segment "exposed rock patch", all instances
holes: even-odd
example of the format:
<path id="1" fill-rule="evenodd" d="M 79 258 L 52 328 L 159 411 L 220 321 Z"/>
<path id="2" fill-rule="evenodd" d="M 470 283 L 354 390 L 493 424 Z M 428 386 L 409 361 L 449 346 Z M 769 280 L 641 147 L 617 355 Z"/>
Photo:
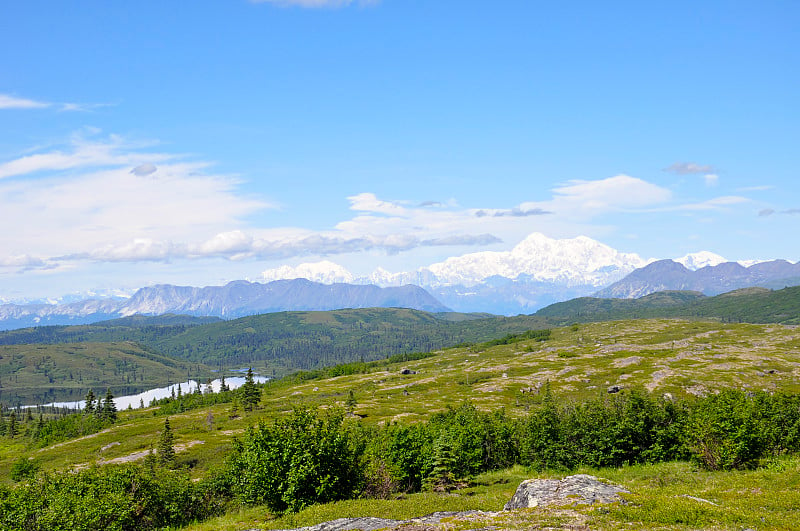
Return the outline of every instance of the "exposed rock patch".
<path id="1" fill-rule="evenodd" d="M 478 511 L 469 511 L 465 512 L 436 512 L 429 515 L 404 521 L 373 517 L 343 518 L 311 526 L 282 531 L 351 531 L 355 530 L 366 531 L 374 531 L 380 529 L 401 529 L 405 531 L 434 529 L 430 526 L 438 524 L 445 518 L 461 517 L 473 515 L 494 514 L 492 513 L 482 513 Z"/>
<path id="2" fill-rule="evenodd" d="M 548 479 L 533 479 L 524 481 L 520 484 L 511 500 L 505 505 L 504 509 L 509 510 L 550 505 L 568 505 L 621 502 L 620 493 L 630 493 L 622 487 L 601 482 L 596 477 L 584 474 L 579 474 L 566 477 L 562 480 Z"/>

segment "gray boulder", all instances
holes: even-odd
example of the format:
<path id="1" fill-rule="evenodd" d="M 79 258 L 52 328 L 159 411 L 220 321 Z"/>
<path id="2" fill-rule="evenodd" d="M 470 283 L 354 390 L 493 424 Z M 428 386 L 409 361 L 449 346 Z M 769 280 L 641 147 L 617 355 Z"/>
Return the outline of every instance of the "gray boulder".
<path id="1" fill-rule="evenodd" d="M 523 481 L 518 487 L 512 499 L 503 508 L 507 510 L 553 505 L 570 505 L 620 502 L 619 493 L 630 493 L 625 488 L 600 482 L 596 477 L 584 474 L 580 474 L 566 477 L 562 480 L 548 479 L 532 479 Z"/>

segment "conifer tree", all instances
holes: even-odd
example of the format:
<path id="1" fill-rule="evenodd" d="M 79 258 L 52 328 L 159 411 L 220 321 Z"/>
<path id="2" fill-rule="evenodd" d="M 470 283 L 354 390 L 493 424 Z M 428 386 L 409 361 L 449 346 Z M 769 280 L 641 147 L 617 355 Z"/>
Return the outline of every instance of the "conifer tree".
<path id="1" fill-rule="evenodd" d="M 165 417 L 164 427 L 159 438 L 158 451 L 158 460 L 161 465 L 171 467 L 175 462 L 174 437 L 169 422 L 169 418 Z"/>
<path id="2" fill-rule="evenodd" d="M 255 384 L 252 368 L 249 368 L 245 379 L 245 383 L 241 386 L 240 391 L 241 400 L 243 408 L 247 411 L 251 411 L 260 401 L 260 389 Z"/>
<path id="3" fill-rule="evenodd" d="M 95 414 L 95 396 L 91 388 L 86 395 L 86 400 L 84 410 L 86 414 Z"/>
<path id="4" fill-rule="evenodd" d="M 456 464 L 456 458 L 454 454 L 452 444 L 446 435 L 441 437 L 434 442 L 433 454 L 433 469 L 428 477 L 424 480 L 424 487 L 428 490 L 449 492 L 455 485 L 456 481 L 453 471 Z"/>
<path id="5" fill-rule="evenodd" d="M 108 387 L 105 399 L 103 400 L 101 413 L 101 417 L 107 420 L 116 421 L 117 417 L 117 409 L 115 404 L 113 400 L 113 395 Z"/>
<path id="6" fill-rule="evenodd" d="M 14 438 L 18 433 L 16 418 L 16 415 L 14 411 L 11 411 L 9 418 L 9 422 L 7 428 L 7 434 L 10 438 Z"/>
<path id="7" fill-rule="evenodd" d="M 230 390 L 229 386 L 226 384 L 224 374 L 221 377 L 220 392 L 226 392 Z"/>
<path id="8" fill-rule="evenodd" d="M 211 378 L 208 378 L 206 382 L 205 390 L 205 394 L 213 394 L 213 388 Z"/>
<path id="9" fill-rule="evenodd" d="M 4 436 L 7 432 L 7 428 L 6 421 L 1 409 L 0 410 L 0 436 Z"/>

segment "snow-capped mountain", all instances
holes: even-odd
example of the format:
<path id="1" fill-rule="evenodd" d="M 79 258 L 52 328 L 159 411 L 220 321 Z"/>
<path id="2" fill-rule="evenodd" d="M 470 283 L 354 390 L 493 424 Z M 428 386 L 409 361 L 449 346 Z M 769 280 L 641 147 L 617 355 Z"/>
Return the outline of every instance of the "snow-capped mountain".
<path id="1" fill-rule="evenodd" d="M 729 261 L 727 259 L 717 254 L 707 251 L 702 251 L 700 252 L 688 254 L 680 258 L 674 259 L 672 261 L 679 263 L 689 270 L 694 271 L 707 266 L 715 266 Z"/>
<path id="2" fill-rule="evenodd" d="M 343 267 L 329 261 L 301 264 L 294 268 L 278 268 L 264 272 L 264 279 L 287 278 L 340 279 L 362 284 L 385 286 L 417 285 L 426 289 L 444 304 L 457 311 L 478 311 L 502 314 L 531 313 L 549 304 L 596 293 L 600 288 L 615 287 L 598 292 L 607 296 L 639 296 L 661 289 L 696 289 L 717 291 L 725 286 L 737 286 L 758 281 L 763 285 L 789 273 L 786 267 L 775 267 L 774 275 L 756 274 L 767 269 L 763 264 L 745 275 L 741 271 L 763 261 L 732 263 L 716 253 L 701 251 L 670 260 L 643 259 L 637 254 L 620 252 L 604 244 L 584 236 L 570 239 L 553 239 L 534 232 L 508 252 L 477 252 L 454 257 L 411 271 L 392 273 L 380 267 L 367 276 L 357 277 Z M 701 279 L 708 275 L 720 277 L 703 289 L 704 281 L 676 280 L 694 272 L 700 272 L 694 278 Z M 649 277 L 646 283 L 638 277 Z M 627 285 L 623 279 L 630 279 L 632 283 Z"/>
<path id="3" fill-rule="evenodd" d="M 265 271 L 262 275 L 265 280 L 278 278 L 343 279 L 360 284 L 372 284 L 385 287 L 411 284 L 423 287 L 446 305 L 458 311 L 475 311 L 505 314 L 530 313 L 546 305 L 574 297 L 587 295 L 624 277 L 629 273 L 650 262 L 633 253 L 623 253 L 590 238 L 582 236 L 571 239 L 553 239 L 539 233 L 533 233 L 508 252 L 483 251 L 454 257 L 411 271 L 393 273 L 379 267 L 368 276 L 357 277 L 337 264 L 328 261 L 301 264 L 295 267 L 282 267 Z"/>
<path id="4" fill-rule="evenodd" d="M 304 263 L 294 267 L 286 265 L 264 271 L 261 276 L 264 282 L 270 282 L 278 280 L 287 280 L 300 278 L 325 284 L 344 283 L 353 283 L 354 279 L 354 275 L 346 269 L 338 264 L 325 260 L 313 263 Z"/>
<path id="5" fill-rule="evenodd" d="M 413 284 L 429 288 L 436 288 L 444 286 L 476 286 L 493 277 L 530 282 L 540 282 L 571 286 L 591 285 L 597 287 L 603 286 L 620 279 L 635 269 L 643 266 L 650 262 L 633 253 L 622 253 L 604 244 L 584 236 L 571 239 L 552 239 L 540 233 L 533 233 L 508 252 L 483 251 L 449 258 L 414 271 L 393 273 L 379 267 L 370 276 L 356 278 L 347 269 L 329 261 L 301 264 L 294 268 L 285 266 L 264 271 L 262 275 L 264 280 L 275 280 L 281 278 L 303 278 L 324 282 L 348 282 L 367 283 L 383 286 L 394 286 Z"/>

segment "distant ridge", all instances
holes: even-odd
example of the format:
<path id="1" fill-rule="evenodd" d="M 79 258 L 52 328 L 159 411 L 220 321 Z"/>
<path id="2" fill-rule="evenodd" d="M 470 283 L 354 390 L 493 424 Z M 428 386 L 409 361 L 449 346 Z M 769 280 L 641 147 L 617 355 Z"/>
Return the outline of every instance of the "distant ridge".
<path id="1" fill-rule="evenodd" d="M 793 264 L 785 260 L 776 260 L 758 263 L 747 267 L 735 262 L 726 262 L 711 266 L 706 266 L 693 271 L 672 260 L 659 260 L 634 271 L 619 281 L 603 289 L 596 292 L 594 296 L 604 298 L 638 298 L 658 291 L 673 290 L 695 291 L 708 295 L 716 295 L 738 289 L 755 286 L 776 287 L 785 287 L 800 285 L 800 263 Z"/>
<path id="2" fill-rule="evenodd" d="M 731 322 L 800 324 L 800 285 L 773 291 L 762 287 L 745 288 L 709 297 L 698 292 L 680 291 L 666 291 L 649 294 L 637 299 L 618 299 L 585 297 L 551 305 L 538 311 L 534 316 L 558 321 L 562 324 L 572 322 L 594 322 L 610 320 L 648 318 L 714 318 Z"/>
<path id="3" fill-rule="evenodd" d="M 320 311 L 351 308 L 395 307 L 412 309 L 435 313 L 452 311 L 423 289 L 412 285 L 382 288 L 374 285 L 334 284 L 327 285 L 303 279 L 273 281 L 265 284 L 245 281 L 235 281 L 222 286 L 197 287 L 166 285 L 159 285 L 140 289 L 128 300 L 89 300 L 60 305 L 39 304 L 35 305 L 0 304 L 0 330 L 46 325 L 68 325 L 85 324 L 137 315 L 156 316 L 170 313 L 201 317 L 212 317 L 229 319 L 258 314 L 285 311 Z"/>

